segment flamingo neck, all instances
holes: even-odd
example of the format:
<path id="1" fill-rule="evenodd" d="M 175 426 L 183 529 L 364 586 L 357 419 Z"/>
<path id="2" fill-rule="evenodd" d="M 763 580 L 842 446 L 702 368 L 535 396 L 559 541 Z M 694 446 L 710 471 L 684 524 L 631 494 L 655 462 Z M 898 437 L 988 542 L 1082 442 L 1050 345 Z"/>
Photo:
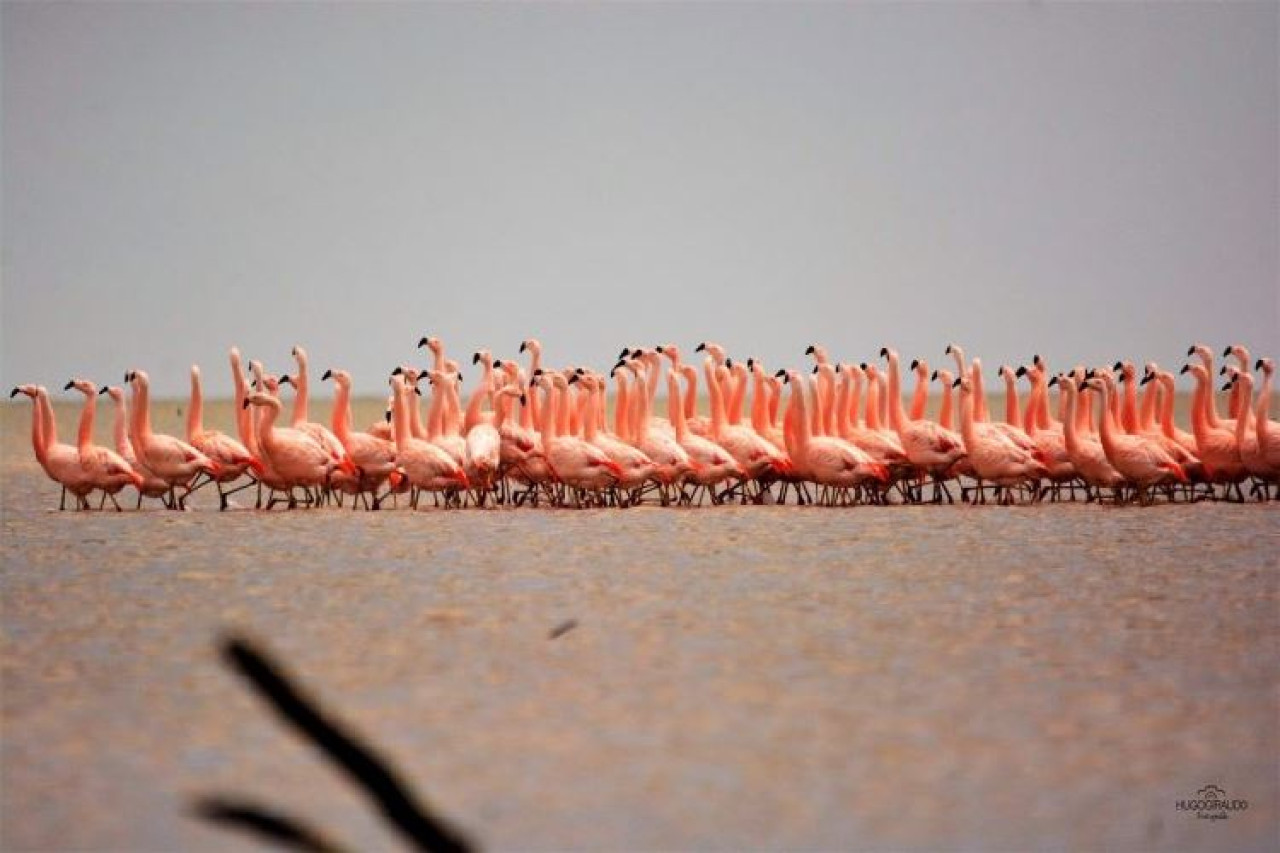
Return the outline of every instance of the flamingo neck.
<path id="1" fill-rule="evenodd" d="M 910 412 L 910 420 L 915 421 L 923 418 L 927 407 L 928 382 L 929 373 L 927 363 L 920 361 L 917 367 L 916 379 Z"/>
<path id="2" fill-rule="evenodd" d="M 403 452 L 407 447 L 410 435 L 410 426 L 405 396 L 407 388 L 401 381 L 393 390 L 392 413 L 393 411 L 392 426 L 393 438 L 398 453 Z"/>
<path id="3" fill-rule="evenodd" d="M 867 375 L 867 382 L 865 413 L 866 428 L 879 431 L 881 422 L 880 417 L 880 397 L 878 385 L 878 376 Z"/>
<path id="4" fill-rule="evenodd" d="M 1131 377 L 1125 376 L 1124 400 L 1121 409 L 1121 422 L 1126 432 L 1132 434 L 1138 431 L 1138 410 L 1136 384 Z"/>
<path id="5" fill-rule="evenodd" d="M 629 420 L 627 416 L 629 407 L 629 397 L 628 382 L 622 372 L 616 372 L 615 379 L 617 387 L 614 404 L 615 408 L 614 415 L 614 432 L 622 441 L 630 441 L 632 436 L 629 427 Z"/>
<path id="6" fill-rule="evenodd" d="M 973 384 L 975 411 L 975 419 L 984 423 L 989 421 L 989 413 L 982 373 L 981 359 L 975 358 L 972 363 Z"/>
<path id="7" fill-rule="evenodd" d="M 32 416 L 31 435 L 33 448 L 36 458 L 42 467 L 46 465 L 47 459 L 46 447 L 44 442 L 43 409 L 38 395 L 31 398 L 32 406 Z"/>
<path id="8" fill-rule="evenodd" d="M 238 353 L 232 355 L 230 361 L 232 369 L 234 392 L 234 406 L 237 431 L 242 442 L 246 447 L 250 447 L 250 435 L 253 431 L 252 420 L 252 414 L 244 407 L 247 391 L 244 375 L 240 359 Z"/>
<path id="9" fill-rule="evenodd" d="M 1006 422 L 1010 425 L 1022 429 L 1022 420 L 1016 378 L 1006 369 L 1004 377 L 1006 388 Z"/>
<path id="10" fill-rule="evenodd" d="M 712 359 L 708 358 L 704 363 L 704 368 L 708 389 L 710 407 L 711 431 L 713 438 L 718 439 L 722 436 L 725 426 L 725 412 L 723 396 L 723 389 L 720 384 Z"/>
<path id="11" fill-rule="evenodd" d="M 1113 404 L 1114 396 L 1109 383 L 1104 380 L 1100 391 L 1102 398 L 1100 407 L 1101 411 L 1099 432 L 1105 452 L 1110 457 L 1115 455 L 1115 435 L 1116 425 Z"/>
<path id="12" fill-rule="evenodd" d="M 127 460 L 131 460 L 135 457 L 130 445 L 127 432 L 127 417 L 126 406 L 123 396 L 116 397 L 113 393 L 112 397 L 114 406 L 113 423 L 113 438 L 117 453 Z"/>
<path id="13" fill-rule="evenodd" d="M 1155 428 L 1155 419 L 1158 406 L 1159 386 L 1157 382 L 1150 382 L 1142 395 L 1140 414 L 1138 425 L 1141 432 L 1152 432 Z"/>
<path id="14" fill-rule="evenodd" d="M 94 423 L 96 411 L 96 393 L 85 394 L 85 399 L 80 418 L 77 439 L 77 445 L 81 454 L 87 451 L 92 443 Z"/>
<path id="15" fill-rule="evenodd" d="M 850 380 L 848 372 L 844 372 L 842 376 L 837 389 L 834 408 L 836 421 L 835 426 L 837 435 L 843 438 L 848 438 L 852 432 L 849 420 L 849 402 Z"/>
<path id="16" fill-rule="evenodd" d="M 1078 392 L 1074 388 L 1070 389 L 1064 388 L 1062 393 L 1065 397 L 1066 413 L 1064 420 L 1064 434 L 1065 444 L 1069 454 L 1078 454 L 1080 445 L 1076 422 L 1077 396 Z M 1065 380 L 1069 382 L 1074 380 Z"/>
<path id="17" fill-rule="evenodd" d="M 1245 436 L 1252 425 L 1252 412 L 1249 402 L 1252 397 L 1252 378 L 1246 373 L 1241 373 L 1234 384 L 1232 391 L 1242 388 L 1240 399 L 1242 403 L 1239 407 L 1235 429 L 1235 436 L 1238 446 L 1243 447 Z"/>
<path id="18" fill-rule="evenodd" d="M 298 368 L 296 380 L 296 392 L 293 410 L 292 425 L 295 429 L 309 420 L 309 389 L 308 366 L 306 356 L 298 355 L 297 360 Z"/>
<path id="19" fill-rule="evenodd" d="M 342 382 L 336 382 L 334 405 L 332 417 L 333 431 L 344 447 L 349 443 L 353 420 L 350 405 L 350 388 Z"/>
<path id="20" fill-rule="evenodd" d="M 698 383 L 696 370 L 687 374 L 686 378 L 688 382 L 684 397 L 684 415 L 686 422 L 696 416 L 697 412 L 697 385 Z"/>
<path id="21" fill-rule="evenodd" d="M 678 379 L 673 372 L 669 372 L 667 377 L 668 391 L 668 416 L 671 422 L 677 442 L 683 444 L 687 436 L 687 425 L 685 420 Z"/>
<path id="22" fill-rule="evenodd" d="M 940 426 L 947 430 L 952 430 L 953 402 L 953 391 L 948 382 L 943 389 L 942 399 L 938 419 Z"/>
<path id="23" fill-rule="evenodd" d="M 745 368 L 739 369 L 739 365 L 735 363 L 734 368 L 730 373 L 731 395 L 726 411 L 727 424 L 735 425 L 740 423 L 743 407 L 748 377 Z"/>
<path id="24" fill-rule="evenodd" d="M 190 376 L 190 397 L 186 428 L 186 437 L 189 442 L 197 435 L 203 432 L 202 421 L 202 391 L 200 373 L 193 369 Z"/>
<path id="25" fill-rule="evenodd" d="M 890 353 L 888 363 L 888 388 L 889 420 L 894 431 L 900 433 L 906 428 L 906 414 L 902 405 L 898 359 L 896 353 Z"/>

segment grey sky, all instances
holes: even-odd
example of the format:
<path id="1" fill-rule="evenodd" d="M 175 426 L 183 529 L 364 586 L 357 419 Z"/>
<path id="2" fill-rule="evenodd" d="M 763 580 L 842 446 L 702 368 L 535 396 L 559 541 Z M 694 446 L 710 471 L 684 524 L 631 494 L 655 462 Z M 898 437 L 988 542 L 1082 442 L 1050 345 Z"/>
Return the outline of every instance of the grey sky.
<path id="1" fill-rule="evenodd" d="M 379 392 L 388 367 L 411 357 L 422 333 L 439 334 L 459 358 L 484 345 L 507 355 L 528 335 L 543 338 L 549 360 L 608 366 L 620 345 L 719 340 L 737 354 L 797 365 L 808 342 L 826 343 L 837 358 L 870 359 L 884 343 L 937 362 L 952 339 L 992 366 L 1043 352 L 1055 363 L 1153 357 L 1176 367 L 1192 340 L 1280 351 L 1280 74 L 1276 2 L 1211 4 L 808 5 L 8 4 L 3 5 L 3 386 L 31 380 L 59 386 L 72 374 L 114 381 L 127 366 L 147 368 L 160 392 L 184 391 L 188 364 L 204 365 L 208 393 L 229 394 L 225 352 L 231 343 L 283 370 L 293 343 L 307 345 L 316 368 L 347 367 L 362 392 Z"/>

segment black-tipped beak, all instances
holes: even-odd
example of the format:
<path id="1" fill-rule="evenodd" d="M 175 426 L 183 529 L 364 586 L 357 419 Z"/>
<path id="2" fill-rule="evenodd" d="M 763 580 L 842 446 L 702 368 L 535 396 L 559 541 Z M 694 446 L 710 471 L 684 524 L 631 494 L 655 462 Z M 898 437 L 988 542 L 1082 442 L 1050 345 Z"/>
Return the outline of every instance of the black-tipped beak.
<path id="1" fill-rule="evenodd" d="M 860 362 L 860 369 L 864 370 L 864 372 L 867 368 L 867 364 L 866 362 L 862 362 L 861 364 Z"/>
<path id="2" fill-rule="evenodd" d="M 581 367 L 575 368 L 575 374 L 579 376 L 585 375 L 585 369 Z"/>
<path id="3" fill-rule="evenodd" d="M 1222 375 L 1226 375 L 1227 371 L 1227 365 L 1223 365 L 1220 369 L 1219 373 L 1220 377 Z"/>
<path id="4" fill-rule="evenodd" d="M 1041 357 L 1036 353 L 1033 357 L 1033 365 L 1039 366 L 1042 361 Z"/>
<path id="5" fill-rule="evenodd" d="M 694 352 L 700 352 L 706 350 L 706 345 L 704 341 L 698 344 Z"/>
<path id="6" fill-rule="evenodd" d="M 1121 371 L 1123 366 L 1122 362 L 1117 360 L 1113 365 L 1112 368 L 1113 371 Z"/>
<path id="7" fill-rule="evenodd" d="M 326 370 L 321 377 L 322 381 L 328 380 L 332 378 L 333 374 L 331 370 Z"/>
<path id="8" fill-rule="evenodd" d="M 961 382 L 961 378 L 957 377 L 953 382 L 951 387 L 954 388 L 959 387 L 959 386 Z"/>
<path id="9" fill-rule="evenodd" d="M 726 368 L 732 369 L 733 365 L 732 359 L 730 358 L 726 358 L 726 360 L 725 364 Z"/>
<path id="10" fill-rule="evenodd" d="M 413 393 L 421 398 L 422 394 L 421 389 L 416 385 L 413 388 Z"/>
<path id="11" fill-rule="evenodd" d="M 526 394 L 522 392 L 519 397 L 519 401 L 522 406 L 526 406 L 527 402 Z"/>
<path id="12" fill-rule="evenodd" d="M 913 359 L 910 366 L 910 370 L 916 370 L 919 365 L 919 359 Z"/>
<path id="13" fill-rule="evenodd" d="M 780 369 L 774 374 L 775 378 L 786 378 L 786 373 L 785 369 Z"/>
<path id="14" fill-rule="evenodd" d="M 1222 391 L 1227 391 L 1231 389 L 1235 380 L 1228 380 L 1221 388 Z"/>
<path id="15" fill-rule="evenodd" d="M 9 394 L 10 399 L 11 399 L 20 393 L 20 388 L 14 387 L 11 391 L 10 396 Z"/>
<path id="16" fill-rule="evenodd" d="M 129 371 L 124 374 L 124 382 L 132 382 L 134 375 L 134 371 Z"/>
<path id="17" fill-rule="evenodd" d="M 1255 363 L 1254 370 L 1260 370 L 1262 367 L 1262 359 L 1258 359 Z"/>
<path id="18" fill-rule="evenodd" d="M 1190 366 L 1191 365 L 1183 365 L 1183 366 L 1180 371 L 1180 374 L 1184 374 L 1188 372 L 1189 372 Z"/>
<path id="19" fill-rule="evenodd" d="M 428 342 L 428 337 L 424 336 L 418 341 L 417 347 L 419 348 L 427 346 Z"/>
<path id="20" fill-rule="evenodd" d="M 543 375 L 544 371 L 542 368 L 539 368 L 534 371 L 533 376 L 536 377 Z"/>
<path id="21" fill-rule="evenodd" d="M 1146 373 L 1141 380 L 1139 384 L 1143 386 L 1149 383 L 1154 377 L 1154 375 L 1150 373 Z"/>
<path id="22" fill-rule="evenodd" d="M 935 369 L 931 374 L 930 381 L 936 381 L 938 377 L 938 373 Z"/>
<path id="23" fill-rule="evenodd" d="M 1050 379 L 1048 383 L 1048 387 L 1052 387 L 1058 384 L 1059 377 L 1055 376 Z"/>
<path id="24" fill-rule="evenodd" d="M 473 354 L 473 362 L 472 360 L 473 365 L 479 363 L 480 359 L 480 354 L 481 353 L 477 352 Z"/>
<path id="25" fill-rule="evenodd" d="M 888 357 L 888 352 L 887 347 L 882 347 L 880 351 L 880 357 Z"/>
<path id="26" fill-rule="evenodd" d="M 503 364 L 501 360 L 495 360 L 493 364 L 493 368 L 497 369 L 501 368 Z"/>
<path id="27" fill-rule="evenodd" d="M 620 358 L 615 364 L 611 370 L 611 376 L 613 371 L 614 371 L 621 367 L 625 366 L 625 360 Z"/>
<path id="28" fill-rule="evenodd" d="M 71 390 L 74 386 L 74 381 L 68 381 L 64 386 L 63 390 Z"/>
<path id="29" fill-rule="evenodd" d="M 246 409 L 250 406 L 250 401 L 246 398 L 242 403 L 242 409 Z"/>
<path id="30" fill-rule="evenodd" d="M 1026 375 L 1027 371 L 1026 367 L 1020 365 L 1017 369 L 1015 373 L 1016 377 L 1020 378 Z"/>
<path id="31" fill-rule="evenodd" d="M 568 380 L 567 384 L 571 385 L 577 382 L 580 378 L 579 374 L 575 373 Z"/>
<path id="32" fill-rule="evenodd" d="M 815 348 L 813 345 L 809 345 L 806 349 L 804 355 L 810 355 L 815 353 Z"/>
<path id="33" fill-rule="evenodd" d="M 812 369 L 811 373 L 816 374 L 819 372 L 819 367 L 818 365 L 814 365 Z"/>
<path id="34" fill-rule="evenodd" d="M 1086 390 L 1086 381 L 1083 380 L 1079 382 L 1077 390 L 1082 392 Z"/>
<path id="35" fill-rule="evenodd" d="M 279 379 L 279 385 L 288 384 L 292 385 L 296 388 L 292 378 L 288 374 L 284 374 Z"/>
<path id="36" fill-rule="evenodd" d="M 746 362 L 746 365 L 749 370 L 754 368 L 754 357 L 749 357 Z"/>
<path id="37" fill-rule="evenodd" d="M 952 352 L 952 345 L 949 344 L 946 348 L 945 353 L 943 354 L 950 355 Z"/>
<path id="38" fill-rule="evenodd" d="M 99 390 L 99 395 L 106 394 L 110 391 L 108 386 L 102 386 Z"/>
<path id="39" fill-rule="evenodd" d="M 519 349 L 519 353 L 524 353 L 526 350 L 527 346 L 527 342 L 522 341 L 522 342 Z"/>
<path id="40" fill-rule="evenodd" d="M 385 421 L 389 424 L 392 420 L 392 412 L 389 410 L 387 410 L 384 415 Z"/>
<path id="41" fill-rule="evenodd" d="M 395 376 L 402 375 L 404 371 L 402 367 L 398 366 L 391 371 L 391 376 Z"/>
<path id="42" fill-rule="evenodd" d="M 621 351 L 618 357 L 619 361 L 627 357 L 631 354 L 630 348 L 624 347 Z"/>
<path id="43" fill-rule="evenodd" d="M 1085 376 L 1086 379 L 1092 378 L 1095 376 L 1096 372 L 1094 368 L 1091 368 L 1086 371 Z"/>
<path id="44" fill-rule="evenodd" d="M 1230 356 L 1232 348 L 1233 347 L 1229 346 L 1224 349 L 1222 356 L 1226 357 Z"/>
<path id="45" fill-rule="evenodd" d="M 1195 351 L 1195 346 L 1193 345 L 1188 348 L 1186 355 L 1189 356 L 1193 355 Z"/>
<path id="46" fill-rule="evenodd" d="M 664 354 L 664 347 L 659 345 L 655 347 L 656 352 L 660 354 Z"/>

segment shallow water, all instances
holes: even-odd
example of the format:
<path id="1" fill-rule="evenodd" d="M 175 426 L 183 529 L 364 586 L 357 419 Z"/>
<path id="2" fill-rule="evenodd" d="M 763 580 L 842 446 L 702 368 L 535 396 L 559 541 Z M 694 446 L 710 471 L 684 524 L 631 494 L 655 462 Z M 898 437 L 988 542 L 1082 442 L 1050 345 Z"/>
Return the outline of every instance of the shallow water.
<path id="1" fill-rule="evenodd" d="M 0 848 L 229 848 L 246 842 L 186 816 L 190 796 L 232 791 L 309 818 L 361 850 L 393 843 L 358 793 L 279 724 L 217 661 L 215 639 L 227 629 L 247 630 L 278 652 L 323 701 L 385 748 L 434 803 L 487 848 L 1276 848 L 1278 841 L 1280 507 L 1208 505 L 1131 508 L 712 508 L 688 510 L 223 513 L 209 511 L 79 514 L 50 512 L 58 493 L 29 458 L 25 408 L 5 407 L 0 485 L 3 624 L 0 766 Z M 1250 804 L 1224 821 L 1199 820 L 1174 806 L 1211 782 Z M 548 631 L 571 618 L 578 626 L 553 641 Z M 377 403 L 364 406 L 356 422 L 376 418 Z"/>

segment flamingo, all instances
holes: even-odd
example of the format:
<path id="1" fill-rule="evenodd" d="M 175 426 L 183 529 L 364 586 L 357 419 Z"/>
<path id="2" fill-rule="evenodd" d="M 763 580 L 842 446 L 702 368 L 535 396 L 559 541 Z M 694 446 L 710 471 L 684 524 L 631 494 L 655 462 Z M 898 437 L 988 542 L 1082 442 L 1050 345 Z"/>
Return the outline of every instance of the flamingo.
<path id="1" fill-rule="evenodd" d="M 574 490 L 575 506 L 581 506 L 581 491 L 597 492 L 610 486 L 622 477 L 623 471 L 603 450 L 577 437 L 561 433 L 561 410 L 568 405 L 567 397 L 568 381 L 561 373 L 549 374 L 544 372 L 537 380 L 548 394 L 540 425 L 545 458 L 553 478 Z"/>
<path id="2" fill-rule="evenodd" d="M 399 377 L 393 377 L 393 421 L 397 461 L 415 489 L 437 493 L 468 489 L 470 484 L 462 466 L 440 447 L 432 442 L 420 439 L 412 435 L 409 426 L 408 408 L 412 396 L 408 385 Z M 410 504 L 416 508 L 416 499 Z"/>
<path id="3" fill-rule="evenodd" d="M 1273 472 L 1280 471 L 1280 424 L 1270 418 L 1270 406 L 1274 369 L 1274 361 L 1269 358 L 1262 358 L 1257 360 L 1254 368 L 1262 371 L 1264 375 L 1263 386 L 1259 392 L 1254 417 L 1256 424 L 1255 430 L 1259 449 L 1267 465 Z M 1277 483 L 1280 477 L 1273 476 L 1272 481 Z"/>
<path id="4" fill-rule="evenodd" d="M 974 399 L 977 386 L 976 378 L 963 376 L 957 380 L 960 388 L 961 432 L 968 460 L 978 478 L 995 483 L 1001 490 L 1001 501 L 1007 503 L 1013 501 L 1007 487 L 1027 484 L 1047 475 L 1047 470 L 1031 451 L 1013 442 L 994 424 L 976 421 Z"/>
<path id="5" fill-rule="evenodd" d="M 93 383 L 80 379 L 72 379 L 66 383 L 64 390 L 75 389 L 85 395 L 79 426 L 77 448 L 81 465 L 96 489 L 102 490 L 104 494 L 103 502 L 109 497 L 117 511 L 121 509 L 114 496 L 127 485 L 132 485 L 140 491 L 145 480 L 118 452 L 92 442 L 97 400 L 99 393 L 97 388 Z"/>
<path id="6" fill-rule="evenodd" d="M 397 465 L 395 445 L 392 441 L 374 436 L 368 433 L 354 430 L 350 401 L 351 391 L 351 376 L 346 370 L 325 370 L 321 381 L 332 379 L 335 385 L 335 396 L 333 412 L 333 430 L 358 472 L 358 487 L 360 493 L 372 492 L 375 496 L 371 507 L 378 510 L 381 499 L 376 492 L 388 481 L 393 492 L 400 484 L 404 475 Z"/>
<path id="7" fill-rule="evenodd" d="M 1144 436 L 1128 435 L 1118 429 L 1112 405 L 1113 393 L 1110 383 L 1100 374 L 1086 379 L 1080 391 L 1086 387 L 1096 391 L 1101 399 L 1101 409 L 1099 434 L 1106 458 L 1119 473 L 1136 486 L 1139 500 L 1146 503 L 1148 490 L 1153 485 L 1165 484 L 1173 480 L 1187 482 L 1187 477 L 1181 466 L 1157 443 Z"/>
<path id="8" fill-rule="evenodd" d="M 1118 497 L 1118 489 L 1125 484 L 1125 479 L 1109 461 L 1100 440 L 1078 428 L 1076 415 L 1080 391 L 1074 382 L 1061 376 L 1055 376 L 1049 382 L 1050 386 L 1058 384 L 1065 393 L 1067 409 L 1064 421 L 1064 442 L 1070 461 L 1087 486 L 1099 491 L 1103 488 L 1113 489 L 1113 495 Z"/>
<path id="9" fill-rule="evenodd" d="M 284 406 L 278 398 L 264 392 L 257 392 L 248 396 L 243 405 L 253 405 L 260 409 L 255 425 L 261 449 L 274 473 L 288 483 L 305 488 L 320 487 L 328 484 L 334 471 L 341 468 L 354 477 L 357 470 L 344 452 L 341 463 L 335 464 L 329 451 L 308 433 L 292 427 L 277 427 L 276 422 Z"/>
<path id="10" fill-rule="evenodd" d="M 1203 464 L 1207 478 L 1211 482 L 1236 486 L 1237 495 L 1241 497 L 1238 485 L 1246 474 L 1235 432 L 1236 424 L 1234 420 L 1220 419 L 1216 427 L 1212 422 L 1211 413 L 1214 409 L 1212 380 L 1207 370 L 1201 365 L 1188 364 L 1183 366 L 1182 373 L 1190 372 L 1197 383 L 1192 405 L 1192 424 L 1197 444 L 1199 458 Z"/>
<path id="11" fill-rule="evenodd" d="M 1280 468 L 1274 468 L 1270 465 L 1259 443 L 1258 432 L 1254 422 L 1255 414 L 1252 407 L 1253 393 L 1253 377 L 1248 371 L 1243 372 L 1232 366 L 1225 367 L 1231 377 L 1227 387 L 1234 392 L 1238 384 L 1240 398 L 1235 436 L 1242 463 L 1248 474 L 1264 482 L 1275 480 L 1280 473 Z"/>
<path id="12" fill-rule="evenodd" d="M 253 483 L 247 484 L 229 492 L 224 492 L 222 484 L 232 482 L 251 469 L 260 474 L 262 470 L 261 462 L 254 457 L 242 443 L 217 430 L 206 430 L 203 425 L 203 400 L 200 369 L 197 365 L 192 365 L 190 371 L 190 399 L 186 428 L 186 442 L 219 465 L 220 471 L 213 479 L 219 495 L 220 510 L 227 510 L 229 496 Z"/>
<path id="13" fill-rule="evenodd" d="M 792 387 L 786 416 L 792 427 L 789 433 L 788 452 L 795 467 L 805 477 L 825 487 L 844 488 L 865 486 L 875 481 L 885 485 L 890 480 L 887 467 L 876 462 L 866 453 L 848 442 L 838 438 L 815 435 L 806 404 L 804 384 L 796 371 L 783 371 L 784 381 Z"/>
<path id="14" fill-rule="evenodd" d="M 965 453 L 962 437 L 934 422 L 922 419 L 908 419 L 904 411 L 899 383 L 899 364 L 897 351 L 887 348 L 881 348 L 881 356 L 888 359 L 888 389 L 890 422 L 899 439 L 907 460 L 918 469 L 928 473 L 934 484 L 933 501 L 940 502 L 946 489 L 943 482 L 947 472 Z"/>
<path id="15" fill-rule="evenodd" d="M 733 476 L 746 477 L 746 472 L 726 449 L 706 438 L 691 434 L 684 419 L 684 412 L 677 373 L 672 372 L 667 375 L 668 395 L 668 412 L 676 442 L 686 451 L 695 467 L 689 478 L 699 486 L 706 487 L 713 503 L 719 503 L 714 487 Z"/>
<path id="16" fill-rule="evenodd" d="M 169 435 L 155 433 L 151 426 L 149 399 L 149 377 L 143 370 L 132 370 L 125 374 L 125 381 L 129 383 L 133 391 L 130 437 L 135 450 L 143 464 L 158 477 L 168 483 L 170 488 L 169 503 L 172 508 L 185 509 L 185 498 L 193 492 L 192 481 L 200 473 L 216 478 L 222 470 L 219 464 L 186 442 Z M 185 492 L 179 497 L 176 492 L 177 486 L 185 486 Z"/>
<path id="17" fill-rule="evenodd" d="M 98 391 L 99 395 L 106 393 L 114 403 L 113 435 L 116 452 L 126 460 L 134 470 L 144 478 L 142 484 L 138 489 L 138 498 L 135 509 L 140 508 L 143 498 L 159 498 L 163 502 L 168 492 L 168 484 L 146 468 L 137 457 L 128 435 L 128 416 L 127 403 L 124 390 L 118 386 L 104 386 Z"/>
<path id="18" fill-rule="evenodd" d="M 59 442 L 57 438 L 56 423 L 46 390 L 43 386 L 27 385 L 16 386 L 10 393 L 11 398 L 22 392 L 33 401 L 32 442 L 37 460 L 47 475 L 63 488 L 59 509 L 64 511 L 66 494 L 71 493 L 80 509 L 89 509 L 87 496 L 94 488 L 90 475 L 81 464 L 78 449 L 73 446 Z"/>

